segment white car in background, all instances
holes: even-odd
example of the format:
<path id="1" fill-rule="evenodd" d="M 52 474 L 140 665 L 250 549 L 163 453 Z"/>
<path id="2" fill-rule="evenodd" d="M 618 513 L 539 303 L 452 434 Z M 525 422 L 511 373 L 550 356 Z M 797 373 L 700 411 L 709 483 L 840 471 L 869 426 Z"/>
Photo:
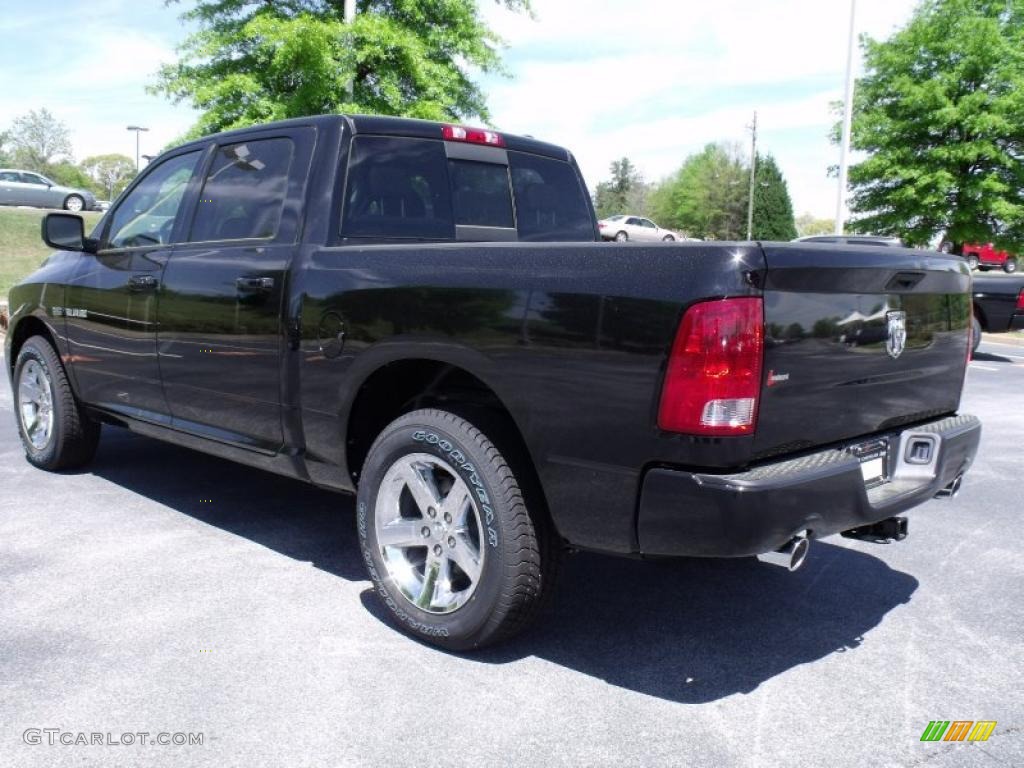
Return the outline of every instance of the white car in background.
<path id="1" fill-rule="evenodd" d="M 672 241 L 684 239 L 678 234 L 672 231 L 661 228 L 649 219 L 641 217 L 628 215 L 617 215 L 598 221 L 600 234 L 603 240 L 612 240 L 623 242 L 632 240 L 639 241 Z"/>

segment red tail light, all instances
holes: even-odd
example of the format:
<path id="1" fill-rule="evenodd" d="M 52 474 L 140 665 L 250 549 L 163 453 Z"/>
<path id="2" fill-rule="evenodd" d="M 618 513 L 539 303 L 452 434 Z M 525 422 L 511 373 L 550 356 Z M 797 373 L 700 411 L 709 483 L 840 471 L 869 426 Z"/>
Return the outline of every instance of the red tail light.
<path id="1" fill-rule="evenodd" d="M 481 129 L 450 125 L 446 125 L 442 127 L 442 135 L 445 140 L 482 144 L 498 147 L 505 147 L 505 142 L 501 134 L 493 131 Z"/>
<path id="2" fill-rule="evenodd" d="M 1018 295 L 1016 305 L 1016 311 L 1024 311 L 1024 289 L 1021 289 Z"/>
<path id="3" fill-rule="evenodd" d="M 762 300 L 758 298 L 733 298 L 694 304 L 685 313 L 675 338 L 665 376 L 658 416 L 658 425 L 662 430 L 699 435 L 720 436 L 752 434 L 755 428 L 761 381 L 764 329 Z"/>

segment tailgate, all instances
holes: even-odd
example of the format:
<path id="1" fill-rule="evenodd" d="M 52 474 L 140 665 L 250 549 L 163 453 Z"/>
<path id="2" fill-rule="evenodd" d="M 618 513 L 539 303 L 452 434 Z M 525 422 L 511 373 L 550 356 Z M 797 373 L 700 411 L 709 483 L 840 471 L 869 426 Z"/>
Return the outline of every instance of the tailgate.
<path id="1" fill-rule="evenodd" d="M 764 244 L 767 269 L 764 296 L 765 332 L 764 374 L 754 447 L 757 457 L 788 452 L 868 434 L 958 410 L 967 357 L 970 310 L 970 277 L 966 264 L 958 257 L 909 249 L 867 246 L 797 244 Z"/>

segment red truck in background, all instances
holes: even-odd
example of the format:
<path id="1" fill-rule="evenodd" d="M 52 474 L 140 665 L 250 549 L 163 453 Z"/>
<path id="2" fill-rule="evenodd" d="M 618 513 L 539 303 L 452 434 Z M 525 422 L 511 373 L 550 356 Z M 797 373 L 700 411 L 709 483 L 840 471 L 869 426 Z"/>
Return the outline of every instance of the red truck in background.
<path id="1" fill-rule="evenodd" d="M 991 242 L 986 244 L 965 244 L 962 253 L 972 270 L 977 269 L 985 271 L 994 268 L 1001 268 L 1008 273 L 1016 272 L 1018 265 L 1018 257 L 1005 250 L 996 250 Z"/>

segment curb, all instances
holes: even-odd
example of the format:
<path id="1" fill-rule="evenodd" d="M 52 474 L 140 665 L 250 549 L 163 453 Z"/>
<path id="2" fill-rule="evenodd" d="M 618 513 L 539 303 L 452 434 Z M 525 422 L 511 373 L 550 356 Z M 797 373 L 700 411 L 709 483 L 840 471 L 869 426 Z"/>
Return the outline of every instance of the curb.
<path id="1" fill-rule="evenodd" d="M 1003 345 L 1020 347 L 1024 348 L 1024 337 L 1014 333 L 1004 333 L 1000 334 L 982 333 L 982 342 L 988 342 Z"/>

